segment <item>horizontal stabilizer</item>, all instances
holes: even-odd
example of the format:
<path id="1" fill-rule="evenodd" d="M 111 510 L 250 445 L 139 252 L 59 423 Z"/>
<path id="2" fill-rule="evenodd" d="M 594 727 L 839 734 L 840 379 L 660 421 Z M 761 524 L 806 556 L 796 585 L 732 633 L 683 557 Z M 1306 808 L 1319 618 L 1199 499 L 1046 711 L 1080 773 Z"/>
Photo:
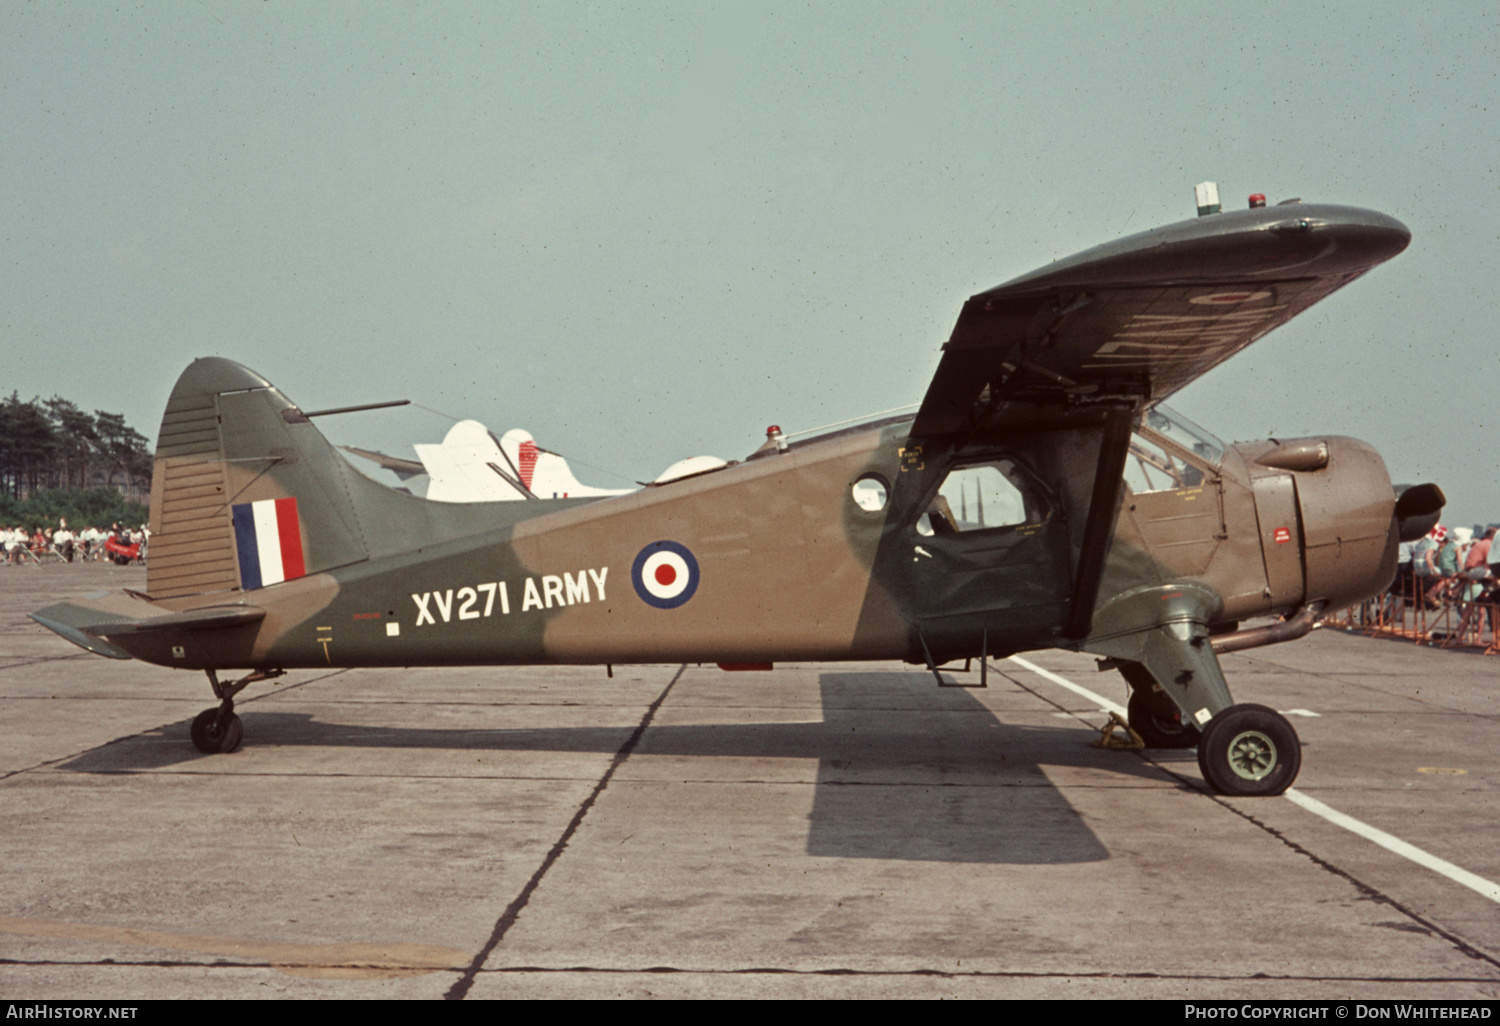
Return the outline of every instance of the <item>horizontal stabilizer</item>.
<path id="1" fill-rule="evenodd" d="M 390 470 L 403 480 L 428 473 L 427 468 L 420 462 L 387 455 L 378 451 L 362 449 L 357 447 L 341 445 L 340 449 L 374 462 L 383 469 Z"/>
<path id="2" fill-rule="evenodd" d="M 125 594 L 67 601 L 50 606 L 31 614 L 32 619 L 73 643 L 93 653 L 113 658 L 132 658 L 131 654 L 106 639 L 171 632 L 211 630 L 238 627 L 259 622 L 267 615 L 262 608 L 236 605 L 220 605 L 173 613 L 161 613 L 159 605 Z"/>
<path id="3" fill-rule="evenodd" d="M 78 646 L 92 653 L 115 659 L 129 659 L 134 658 L 129 653 L 101 638 L 86 633 L 80 628 L 50 615 L 69 607 L 66 602 L 28 615 L 31 619 Z"/>

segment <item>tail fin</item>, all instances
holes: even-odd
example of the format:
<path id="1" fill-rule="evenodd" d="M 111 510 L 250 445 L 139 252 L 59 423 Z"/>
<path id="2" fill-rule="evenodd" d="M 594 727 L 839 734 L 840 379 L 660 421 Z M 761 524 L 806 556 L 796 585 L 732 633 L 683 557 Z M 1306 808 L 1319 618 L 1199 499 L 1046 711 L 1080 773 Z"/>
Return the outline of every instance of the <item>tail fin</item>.
<path id="1" fill-rule="evenodd" d="M 510 525 L 575 503 L 484 502 L 438 503 L 397 492 L 366 477 L 334 449 L 297 406 L 260 375 L 228 359 L 199 358 L 185 370 L 171 393 L 158 440 L 151 500 L 152 533 L 146 587 L 152 600 L 249 590 L 351 564 Z"/>
<path id="2" fill-rule="evenodd" d="M 301 412 L 264 378 L 229 360 L 207 357 L 193 362 L 178 380 L 169 400 L 158 439 L 151 500 L 152 537 L 146 588 L 153 599 L 250 589 L 360 560 L 367 555 L 345 477 L 351 470 Z"/>

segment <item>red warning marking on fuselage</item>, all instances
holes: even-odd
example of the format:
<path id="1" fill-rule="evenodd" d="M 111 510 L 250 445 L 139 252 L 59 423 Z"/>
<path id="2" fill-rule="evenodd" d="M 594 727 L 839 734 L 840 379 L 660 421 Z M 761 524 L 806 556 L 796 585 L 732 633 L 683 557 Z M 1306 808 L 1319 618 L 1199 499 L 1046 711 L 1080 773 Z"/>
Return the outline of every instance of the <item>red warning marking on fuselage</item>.
<path id="1" fill-rule="evenodd" d="M 1285 544 L 1291 542 L 1291 534 L 1289 528 L 1285 527 L 1279 527 L 1274 530 L 1273 537 L 1276 544 Z"/>

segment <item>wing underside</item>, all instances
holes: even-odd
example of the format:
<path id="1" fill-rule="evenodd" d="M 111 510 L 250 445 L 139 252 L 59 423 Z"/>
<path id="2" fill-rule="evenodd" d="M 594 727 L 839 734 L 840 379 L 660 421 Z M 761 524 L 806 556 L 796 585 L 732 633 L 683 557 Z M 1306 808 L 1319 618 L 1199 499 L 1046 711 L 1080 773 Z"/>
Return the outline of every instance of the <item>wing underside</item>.
<path id="1" fill-rule="evenodd" d="M 1321 299 L 1402 250 L 1411 238 L 1404 224 L 1379 213 L 1347 207 L 1299 205 L 1220 214 L 1170 226 L 1100 246 L 971 298 L 964 306 L 914 424 L 913 435 L 945 435 L 992 425 L 1060 423 L 1088 408 L 1146 405 L 1163 399 Z"/>

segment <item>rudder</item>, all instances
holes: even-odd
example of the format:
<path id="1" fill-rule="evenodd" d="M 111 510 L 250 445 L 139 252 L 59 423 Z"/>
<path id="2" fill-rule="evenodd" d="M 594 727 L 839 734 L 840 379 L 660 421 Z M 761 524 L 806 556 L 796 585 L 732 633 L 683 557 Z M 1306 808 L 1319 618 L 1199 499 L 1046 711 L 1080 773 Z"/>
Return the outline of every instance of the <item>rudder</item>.
<path id="1" fill-rule="evenodd" d="M 158 438 L 151 499 L 152 540 L 147 570 L 147 592 L 155 599 L 253 589 L 364 559 L 366 555 L 346 480 L 346 464 L 304 415 L 263 377 L 227 359 L 206 358 L 195 361 L 181 375 L 170 397 Z"/>

